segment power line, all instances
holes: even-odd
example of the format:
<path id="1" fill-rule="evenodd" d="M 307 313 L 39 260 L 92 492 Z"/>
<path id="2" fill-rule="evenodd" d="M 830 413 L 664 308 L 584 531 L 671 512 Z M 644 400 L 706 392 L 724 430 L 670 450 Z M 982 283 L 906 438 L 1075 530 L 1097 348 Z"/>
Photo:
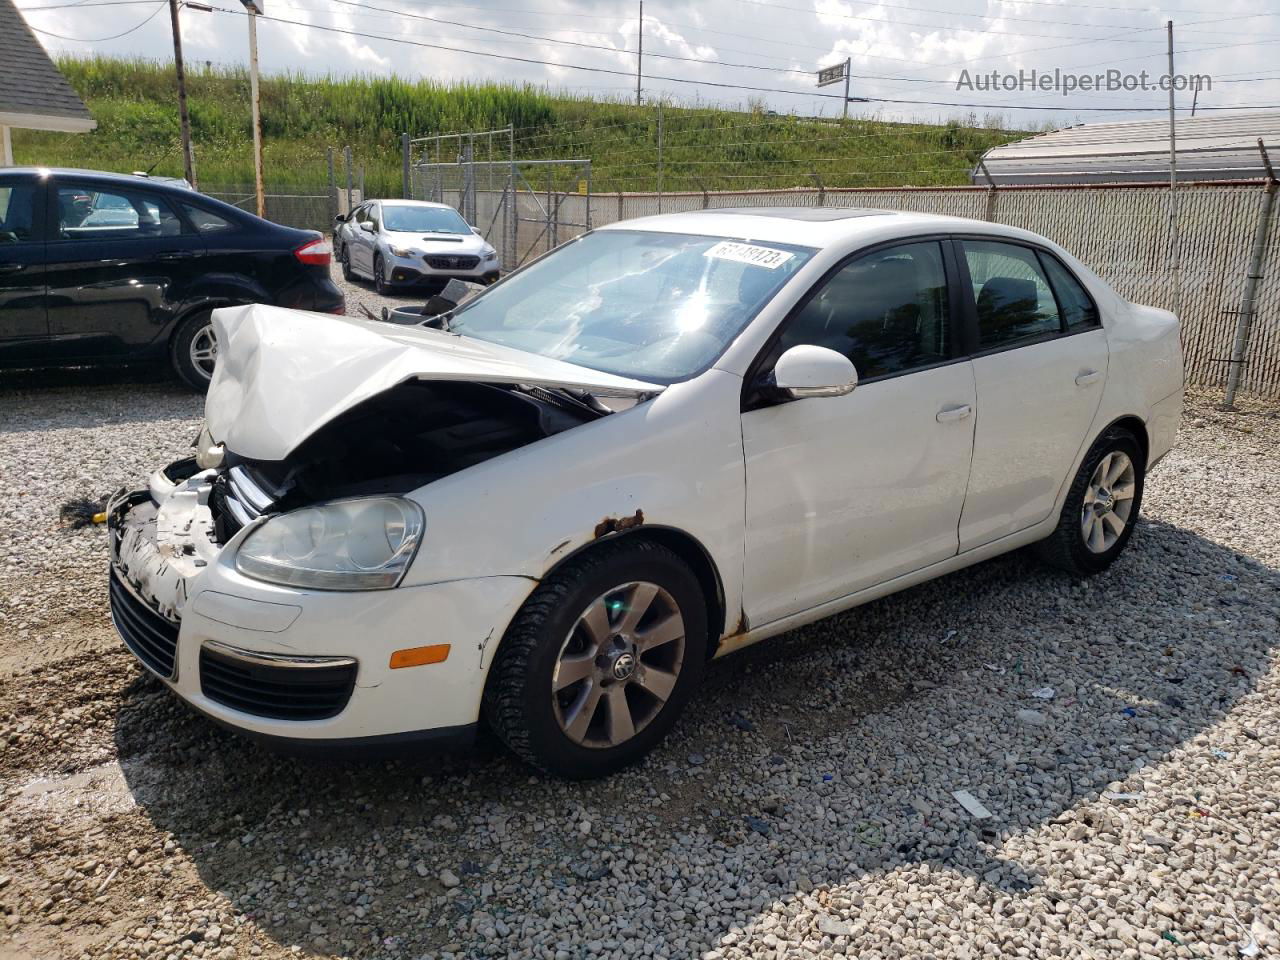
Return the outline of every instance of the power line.
<path id="1" fill-rule="evenodd" d="M 79 38 L 66 36 L 36 27 L 28 24 L 29 28 L 35 32 L 68 41 L 76 42 L 100 43 L 121 38 L 139 30 L 153 19 L 163 9 L 167 6 L 167 0 L 162 0 L 155 10 L 138 24 L 118 34 L 99 38 Z"/>
<path id="2" fill-rule="evenodd" d="M 344 35 L 503 60 L 617 76 L 632 77 L 631 71 L 627 71 L 496 53 L 397 37 L 391 37 L 325 25 L 292 21 L 260 14 L 262 20 Z M 868 102 L 933 106 L 948 106 L 972 109 L 1026 110 L 1059 111 L 1080 113 L 1091 112 L 1164 112 L 1164 108 L 1090 107 L 976 103 L 898 99 L 878 97 L 862 98 Z M 650 74 L 647 79 L 653 80 L 718 88 L 828 99 L 844 100 L 843 95 L 784 89 Z M 244 16 L 241 12 L 225 8 L 213 7 L 215 12 Z M 1218 107 L 1205 109 L 1229 110 L 1242 108 Z"/>

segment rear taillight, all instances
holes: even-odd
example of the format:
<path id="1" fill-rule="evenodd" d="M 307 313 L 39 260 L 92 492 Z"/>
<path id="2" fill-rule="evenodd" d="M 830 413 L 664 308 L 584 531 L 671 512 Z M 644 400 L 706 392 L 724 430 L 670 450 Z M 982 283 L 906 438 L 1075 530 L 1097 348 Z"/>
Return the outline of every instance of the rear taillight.
<path id="1" fill-rule="evenodd" d="M 340 315 L 346 315 L 345 302 L 333 308 L 329 312 L 333 314 Z"/>
<path id="2" fill-rule="evenodd" d="M 329 240 L 322 237 L 297 248 L 294 252 L 295 257 L 304 264 L 326 266 L 330 264 L 332 256 L 332 246 Z"/>

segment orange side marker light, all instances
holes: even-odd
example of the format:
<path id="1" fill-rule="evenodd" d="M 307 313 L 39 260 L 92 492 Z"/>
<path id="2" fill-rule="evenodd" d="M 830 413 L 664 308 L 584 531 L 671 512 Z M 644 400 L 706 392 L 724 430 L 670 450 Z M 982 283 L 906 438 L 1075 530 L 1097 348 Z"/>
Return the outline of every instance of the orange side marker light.
<path id="1" fill-rule="evenodd" d="M 391 669 L 405 668 L 444 662 L 448 657 L 450 650 L 450 644 L 436 644 L 403 649 L 396 651 L 391 654 L 389 665 Z"/>

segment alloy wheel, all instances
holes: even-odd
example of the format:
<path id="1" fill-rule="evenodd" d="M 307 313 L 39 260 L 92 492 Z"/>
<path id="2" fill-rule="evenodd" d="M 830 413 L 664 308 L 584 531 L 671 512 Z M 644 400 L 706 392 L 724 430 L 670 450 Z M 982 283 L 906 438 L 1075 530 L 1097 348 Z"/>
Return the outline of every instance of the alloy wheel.
<path id="1" fill-rule="evenodd" d="M 217 356 L 217 342 L 212 324 L 210 323 L 200 328 L 191 340 L 189 347 L 189 357 L 193 367 L 203 376 L 207 379 L 211 379 L 213 374 Z"/>
<path id="2" fill-rule="evenodd" d="M 1081 532 L 1087 547 L 1092 553 L 1101 554 L 1111 549 L 1123 533 L 1131 518 L 1136 490 L 1136 471 L 1133 463 L 1127 454 L 1118 450 L 1113 450 L 1102 458 L 1095 469 L 1085 490 L 1081 513 Z"/>
<path id="3" fill-rule="evenodd" d="M 563 733 L 573 742 L 591 748 L 615 747 L 631 739 L 659 714 L 676 687 L 685 654 L 685 623 L 679 607 L 671 595 L 656 584 L 640 581 L 622 584 L 597 598 L 580 614 L 561 647 L 551 685 L 555 716 Z"/>

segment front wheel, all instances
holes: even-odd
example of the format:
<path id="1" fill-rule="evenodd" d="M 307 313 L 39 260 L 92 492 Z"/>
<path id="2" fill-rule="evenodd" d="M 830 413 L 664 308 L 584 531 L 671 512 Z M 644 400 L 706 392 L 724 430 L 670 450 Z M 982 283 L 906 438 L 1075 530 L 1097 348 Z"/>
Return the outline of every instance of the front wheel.
<path id="1" fill-rule="evenodd" d="M 208 389 L 216 363 L 218 347 L 211 319 L 211 311 L 201 311 L 183 321 L 171 341 L 170 356 L 171 365 L 181 380 L 193 389 L 202 392 Z"/>
<path id="2" fill-rule="evenodd" d="M 376 293 L 383 296 L 387 295 L 388 291 L 388 286 L 385 279 L 385 274 L 383 262 L 381 255 L 375 256 L 373 271 L 374 275 L 373 279 Z"/>
<path id="3" fill-rule="evenodd" d="M 353 280 L 354 276 L 351 268 L 350 259 L 350 251 L 348 246 L 344 245 L 340 250 L 339 257 L 343 279 L 349 282 Z"/>
<path id="4" fill-rule="evenodd" d="M 1069 491 L 1055 532 L 1038 546 L 1041 556 L 1051 564 L 1081 576 L 1095 575 L 1110 566 L 1127 545 L 1138 519 L 1144 484 L 1144 459 L 1138 442 L 1128 430 L 1114 429 L 1100 437 L 1086 456 Z"/>
<path id="5" fill-rule="evenodd" d="M 484 697 L 485 714 L 496 733 L 520 758 L 547 772 L 572 780 L 604 776 L 641 758 L 657 744 L 675 722 L 698 681 L 706 658 L 707 628 L 706 602 L 696 577 L 685 562 L 667 548 L 641 539 L 599 547 L 545 580 L 524 604 L 508 629 L 489 672 Z"/>

